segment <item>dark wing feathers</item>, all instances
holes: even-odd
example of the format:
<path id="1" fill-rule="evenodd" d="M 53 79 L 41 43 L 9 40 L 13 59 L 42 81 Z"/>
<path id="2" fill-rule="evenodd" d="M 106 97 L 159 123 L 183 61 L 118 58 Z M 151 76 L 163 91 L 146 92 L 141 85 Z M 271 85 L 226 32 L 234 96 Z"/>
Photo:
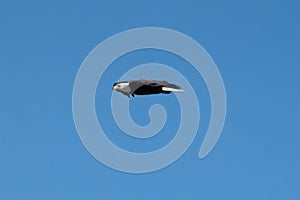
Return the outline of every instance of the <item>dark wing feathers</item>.
<path id="1" fill-rule="evenodd" d="M 157 86 L 170 87 L 168 88 L 180 89 L 180 87 L 174 84 L 168 83 L 170 82 L 163 80 L 164 81 L 151 80 L 145 79 L 141 79 L 133 82 L 138 82 L 135 84 L 140 86 L 142 85 Z"/>

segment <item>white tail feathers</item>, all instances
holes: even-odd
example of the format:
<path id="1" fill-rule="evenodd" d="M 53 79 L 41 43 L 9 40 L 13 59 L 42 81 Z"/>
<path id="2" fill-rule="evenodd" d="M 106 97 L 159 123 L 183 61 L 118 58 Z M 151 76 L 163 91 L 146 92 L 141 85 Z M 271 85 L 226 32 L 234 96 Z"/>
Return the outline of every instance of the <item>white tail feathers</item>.
<path id="1" fill-rule="evenodd" d="M 164 87 L 162 87 L 163 92 L 164 91 L 177 92 L 184 92 L 184 90 L 172 88 Z"/>

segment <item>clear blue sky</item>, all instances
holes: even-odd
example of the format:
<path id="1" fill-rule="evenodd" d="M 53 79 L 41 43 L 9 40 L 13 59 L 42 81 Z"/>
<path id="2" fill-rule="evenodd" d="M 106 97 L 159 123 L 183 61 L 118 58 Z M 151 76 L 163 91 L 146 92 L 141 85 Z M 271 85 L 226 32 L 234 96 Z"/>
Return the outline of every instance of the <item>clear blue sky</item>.
<path id="1" fill-rule="evenodd" d="M 146 199 L 241 199 L 245 200 L 262 199 L 300 199 L 300 159 L 299 96 L 300 50 L 300 1 L 224 1 L 94 1 L 19 1 L 2 0 L 0 4 L 0 89 L 1 93 L 0 164 L 0 199 L 6 200 L 61 199 L 106 199 L 110 200 L 125 199 L 135 200 Z M 203 160 L 198 160 L 197 155 L 209 118 L 209 103 L 207 91 L 199 77 L 190 78 L 194 84 L 199 84 L 198 96 L 203 97 L 201 128 L 196 139 L 189 150 L 176 162 L 167 168 L 153 173 L 138 175 L 122 173 L 106 167 L 91 156 L 83 146 L 76 131 L 72 116 L 72 89 L 77 70 L 88 53 L 100 42 L 112 35 L 125 30 L 145 26 L 156 26 L 174 29 L 189 35 L 203 45 L 213 58 L 222 74 L 227 91 L 228 105 L 227 119 L 221 138 L 212 152 Z M 159 62 L 161 58 L 165 64 L 177 63 L 176 58 L 153 51 L 144 51 L 119 60 L 119 64 L 128 67 L 150 61 Z M 136 143 L 136 150 L 146 147 L 146 150 L 159 147 L 161 141 L 166 142 L 172 137 L 166 134 L 162 139 L 142 145 L 137 141 L 127 141 L 114 135 L 108 136 L 120 145 L 132 150 L 128 144 Z M 107 86 L 109 90 L 102 97 L 97 92 L 97 109 L 105 114 L 105 108 L 101 109 L 101 101 L 108 101 L 111 96 L 112 77 L 103 80 L 101 87 Z M 132 109 L 134 118 L 141 124 L 147 124 L 148 120 L 144 113 L 140 114 Z M 116 64 L 108 73 L 122 75 Z M 171 101 L 166 109 L 177 109 L 176 102 Z M 141 108 L 143 98 L 139 98 L 133 104 Z M 110 116 L 104 124 L 110 124 Z M 189 70 L 181 72 L 191 75 Z M 172 124 L 166 124 L 172 130 Z M 178 122 L 176 116 L 173 121 Z"/>

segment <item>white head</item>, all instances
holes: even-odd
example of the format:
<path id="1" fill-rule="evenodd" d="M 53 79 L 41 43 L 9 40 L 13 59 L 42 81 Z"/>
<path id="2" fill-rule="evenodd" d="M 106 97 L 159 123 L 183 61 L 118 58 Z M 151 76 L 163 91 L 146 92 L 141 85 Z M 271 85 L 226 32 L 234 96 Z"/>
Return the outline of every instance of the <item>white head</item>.
<path id="1" fill-rule="evenodd" d="M 121 92 L 128 93 L 130 92 L 129 82 L 118 82 L 120 83 L 115 83 L 113 86 L 113 90 L 116 90 Z"/>

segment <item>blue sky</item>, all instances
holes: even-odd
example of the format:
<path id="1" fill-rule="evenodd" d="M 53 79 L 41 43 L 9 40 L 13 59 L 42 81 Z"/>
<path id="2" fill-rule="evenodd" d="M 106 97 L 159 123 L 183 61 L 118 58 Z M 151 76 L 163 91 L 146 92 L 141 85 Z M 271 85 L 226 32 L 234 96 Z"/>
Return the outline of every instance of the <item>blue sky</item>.
<path id="1" fill-rule="evenodd" d="M 299 103 L 300 29 L 299 24 L 300 12 L 300 1 L 171 1 L 62 1 L 9 1 L 3 0 L 0 4 L 0 69 L 1 109 L 0 156 L 0 199 L 10 200 L 23 199 L 178 199 L 299 199 L 300 171 L 299 148 Z M 188 70 L 181 72 L 190 76 L 190 81 L 196 85 L 198 96 L 203 98 L 201 103 L 203 119 L 196 139 L 190 148 L 177 162 L 162 170 L 147 174 L 129 174 L 116 171 L 105 166 L 92 157 L 81 143 L 75 128 L 72 116 L 72 89 L 76 74 L 83 60 L 95 46 L 112 35 L 125 30 L 145 26 L 155 26 L 169 28 L 185 33 L 199 42 L 210 54 L 218 66 L 226 86 L 228 105 L 227 119 L 221 138 L 212 152 L 203 160 L 198 160 L 197 155 L 209 118 L 209 97 L 201 79 Z M 144 51 L 117 61 L 107 73 L 107 77 L 120 73 L 117 64 L 124 64 L 128 69 L 132 65 L 150 61 L 161 62 L 171 65 L 177 63 L 176 58 L 153 51 Z M 141 109 L 151 101 L 160 101 L 164 104 L 168 103 L 166 109 L 177 111 L 177 104 L 170 96 L 163 99 L 160 97 L 136 98 L 132 106 L 136 106 Z M 111 97 L 111 81 L 108 78 L 99 83 L 110 88 L 102 97 L 97 93 L 97 102 L 98 116 L 108 111 L 100 106 Z M 137 145 L 135 150 L 154 149 L 172 137 L 166 134 L 162 139 L 142 145 Z M 133 109 L 133 117 L 139 124 L 147 124 L 149 119 L 145 115 L 146 110 L 140 113 Z M 121 146 L 132 148 L 132 141 L 112 135 L 108 136 Z M 109 116 L 103 123 L 107 124 L 107 130 L 112 123 Z M 172 123 L 167 123 L 165 128 L 173 129 Z M 175 115 L 173 122 L 179 122 Z"/>

